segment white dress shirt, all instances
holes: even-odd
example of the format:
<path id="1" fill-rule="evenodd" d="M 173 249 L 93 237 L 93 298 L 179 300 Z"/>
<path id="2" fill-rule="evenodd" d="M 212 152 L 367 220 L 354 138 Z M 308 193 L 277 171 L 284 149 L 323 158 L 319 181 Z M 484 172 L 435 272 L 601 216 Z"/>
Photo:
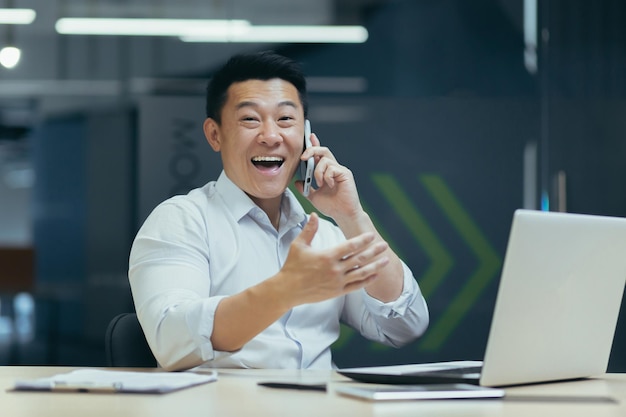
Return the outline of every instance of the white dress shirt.
<path id="1" fill-rule="evenodd" d="M 215 351 L 211 343 L 214 316 L 218 303 L 224 298 L 242 291 L 276 274 L 284 263 L 291 243 L 301 231 L 308 218 L 302 207 L 290 190 L 285 190 L 278 231 L 273 227 L 265 213 L 222 172 L 219 179 L 182 196 L 175 196 L 160 204 L 149 216 L 136 236 L 130 255 L 129 278 L 135 306 L 148 342 L 160 365 L 167 369 L 186 369 L 197 366 L 251 368 L 329 368 L 333 367 L 330 346 L 340 335 L 340 322 L 346 323 L 368 338 L 391 346 L 400 346 L 413 340 L 424 332 L 428 324 L 428 313 L 425 301 L 410 270 L 404 264 L 404 289 L 398 299 L 389 303 L 383 303 L 371 297 L 363 290 L 322 302 L 302 305 L 292 309 L 236 352 Z M 345 239 L 340 229 L 328 221 L 320 219 L 319 229 L 311 246 L 322 248 L 334 246 Z"/>

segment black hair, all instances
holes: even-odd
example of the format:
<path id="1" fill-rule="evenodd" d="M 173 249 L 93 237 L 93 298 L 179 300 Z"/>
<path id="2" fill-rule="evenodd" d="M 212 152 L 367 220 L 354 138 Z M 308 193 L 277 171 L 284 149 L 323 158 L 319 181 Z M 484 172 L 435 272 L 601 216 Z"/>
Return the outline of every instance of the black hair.
<path id="1" fill-rule="evenodd" d="M 227 99 L 227 90 L 233 83 L 251 80 L 267 80 L 278 78 L 289 82 L 297 89 L 306 117 L 308 109 L 306 85 L 306 80 L 299 64 L 288 58 L 271 51 L 265 51 L 256 53 L 240 54 L 231 57 L 213 76 L 207 85 L 206 104 L 206 116 L 213 119 L 219 124 L 221 121 L 221 112 Z"/>

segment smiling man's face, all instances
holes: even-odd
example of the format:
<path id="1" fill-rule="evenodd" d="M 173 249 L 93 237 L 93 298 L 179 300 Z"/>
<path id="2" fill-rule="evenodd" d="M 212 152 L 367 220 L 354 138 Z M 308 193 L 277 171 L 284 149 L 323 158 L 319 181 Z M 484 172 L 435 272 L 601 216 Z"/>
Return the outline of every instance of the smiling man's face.
<path id="1" fill-rule="evenodd" d="M 224 171 L 229 178 L 258 204 L 263 200 L 280 198 L 291 181 L 303 151 L 304 113 L 297 89 L 290 83 L 281 79 L 264 80 L 249 80 L 232 84 L 228 90 L 228 95 L 221 114 L 221 125 L 210 119 L 205 120 L 204 128 L 207 139 L 214 150 L 221 152 Z"/>

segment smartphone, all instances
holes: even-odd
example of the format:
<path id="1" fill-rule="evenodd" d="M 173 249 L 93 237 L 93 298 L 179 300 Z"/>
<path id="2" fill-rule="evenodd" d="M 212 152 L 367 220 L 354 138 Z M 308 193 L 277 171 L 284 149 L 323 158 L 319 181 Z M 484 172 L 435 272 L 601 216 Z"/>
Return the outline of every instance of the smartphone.
<path id="1" fill-rule="evenodd" d="M 313 175 L 315 166 L 314 157 L 312 157 L 304 161 L 301 161 L 300 168 L 300 176 L 303 181 L 303 196 L 308 197 L 311 187 L 313 183 Z M 305 120 L 304 147 L 306 149 L 312 146 L 310 139 L 311 133 L 311 126 L 309 120 Z"/>

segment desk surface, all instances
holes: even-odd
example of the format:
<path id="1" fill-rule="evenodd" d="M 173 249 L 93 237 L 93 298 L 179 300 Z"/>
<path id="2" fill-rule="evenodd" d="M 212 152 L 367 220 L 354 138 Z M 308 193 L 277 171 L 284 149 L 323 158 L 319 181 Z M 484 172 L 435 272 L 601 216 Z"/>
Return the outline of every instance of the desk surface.
<path id="1" fill-rule="evenodd" d="M 609 374 L 586 380 L 508 388 L 506 395 L 524 397 L 526 399 L 484 400 L 472 400 L 369 402 L 341 396 L 334 392 L 335 387 L 353 382 L 331 371 L 261 370 L 220 370 L 217 382 L 207 384 L 164 395 L 140 394 L 19 392 L 10 391 L 16 380 L 44 377 L 71 371 L 78 368 L 5 366 L 0 368 L 0 405 L 3 415 L 14 417 L 44 415 L 50 417 L 94 416 L 118 417 L 131 416 L 153 417 L 200 416 L 238 417 L 247 416 L 330 416 L 391 416 L 395 417 L 410 416 L 504 416 L 597 417 L 626 415 L 626 374 Z M 301 391 L 268 388 L 256 385 L 260 381 L 308 382 L 327 382 L 328 392 Z M 581 397 L 607 397 L 615 398 L 616 403 L 575 401 Z M 561 398 L 557 401 L 548 400 L 554 396 Z M 562 397 L 568 397 L 573 401 L 564 401 Z"/>

